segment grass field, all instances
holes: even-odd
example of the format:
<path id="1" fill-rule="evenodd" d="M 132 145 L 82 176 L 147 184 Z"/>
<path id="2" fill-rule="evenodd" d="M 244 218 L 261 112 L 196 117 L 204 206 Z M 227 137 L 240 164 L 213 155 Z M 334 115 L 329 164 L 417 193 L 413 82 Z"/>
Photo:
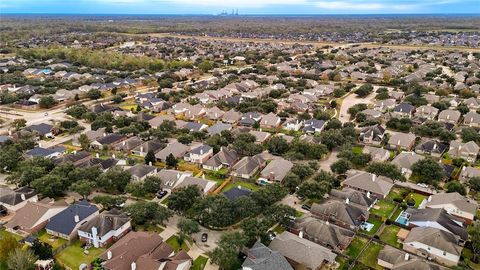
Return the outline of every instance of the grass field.
<path id="1" fill-rule="evenodd" d="M 64 264 L 72 269 L 79 269 L 79 266 L 83 263 L 89 264 L 101 254 L 106 250 L 102 248 L 92 248 L 88 249 L 89 254 L 84 254 L 84 250 L 81 246 L 81 241 L 76 241 L 55 256 L 57 260 Z"/>
<path id="2" fill-rule="evenodd" d="M 362 230 L 362 232 L 366 234 L 371 236 L 375 235 L 375 234 L 378 230 L 383 222 L 380 220 L 372 218 L 371 218 L 366 222 L 374 224 L 374 227 L 369 231 Z"/>
<path id="3" fill-rule="evenodd" d="M 238 186 L 249 189 L 249 190 L 254 191 L 258 190 L 260 187 L 260 186 L 254 183 L 243 181 L 235 181 L 228 184 L 228 185 L 223 188 L 222 192 L 228 191 L 229 190 Z"/>
<path id="4" fill-rule="evenodd" d="M 415 200 L 415 204 L 414 208 L 418 208 L 420 204 L 421 204 L 423 200 L 427 198 L 427 196 L 420 194 L 412 192 L 406 196 L 406 199 L 413 198 Z"/>
<path id="5" fill-rule="evenodd" d="M 65 239 L 60 238 L 56 237 L 52 237 L 51 235 L 47 234 L 46 230 L 43 230 L 39 232 L 37 237 L 40 241 L 48 244 L 53 247 L 51 248 L 54 250 L 55 250 L 67 242 Z"/>
<path id="6" fill-rule="evenodd" d="M 176 252 L 178 252 L 180 249 L 186 252 L 189 250 L 189 249 L 186 243 L 186 240 L 183 242 L 181 246 L 180 245 L 179 241 L 178 236 L 174 235 L 172 236 L 166 240 L 166 243 L 170 245 L 175 251 Z"/>
<path id="7" fill-rule="evenodd" d="M 355 258 L 359 255 L 360 251 L 364 248 L 368 241 L 367 239 L 359 237 L 355 237 L 352 241 L 348 247 L 345 252 L 346 255 L 350 257 Z"/>
<path id="8" fill-rule="evenodd" d="M 380 216 L 384 218 L 388 218 L 388 216 L 392 213 L 395 208 L 396 205 L 390 202 L 384 200 L 380 200 L 370 209 L 370 213 Z"/>
<path id="9" fill-rule="evenodd" d="M 2 238 L 10 236 L 13 237 L 18 241 L 19 241 L 23 238 L 20 236 L 9 232 L 4 229 L 0 229 L 0 239 L 4 239 Z"/>
<path id="10" fill-rule="evenodd" d="M 203 270 L 208 261 L 208 258 L 203 256 L 198 256 L 193 262 L 191 270 Z"/>
<path id="11" fill-rule="evenodd" d="M 371 242 L 361 255 L 358 260 L 362 263 L 372 268 L 380 270 L 384 268 L 377 264 L 377 258 L 380 251 L 382 250 L 383 246 L 377 243 Z"/>
<path id="12" fill-rule="evenodd" d="M 338 266 L 337 270 L 347 270 L 349 267 L 350 263 L 348 259 L 344 257 L 338 256 L 337 256 L 335 260 L 336 260 L 337 263 L 339 263 L 339 268 Z"/>
<path id="13" fill-rule="evenodd" d="M 381 234 L 380 235 L 380 240 L 390 245 L 398 248 L 402 248 L 402 244 L 397 242 L 398 238 L 397 239 L 397 234 L 400 230 L 401 228 L 397 226 L 393 225 L 387 225 L 389 226 L 385 226 Z"/>

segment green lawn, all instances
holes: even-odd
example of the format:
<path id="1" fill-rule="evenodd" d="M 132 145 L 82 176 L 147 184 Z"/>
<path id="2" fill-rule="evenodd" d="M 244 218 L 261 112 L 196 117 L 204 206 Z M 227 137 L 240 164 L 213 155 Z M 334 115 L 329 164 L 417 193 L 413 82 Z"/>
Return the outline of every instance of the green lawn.
<path id="1" fill-rule="evenodd" d="M 398 209 L 397 207 L 397 209 L 391 217 L 390 219 L 394 221 L 396 221 L 396 220 L 403 210 L 400 206 Z"/>
<path id="2" fill-rule="evenodd" d="M 259 189 L 260 187 L 260 186 L 254 183 L 243 181 L 234 181 L 225 186 L 222 191 L 223 192 L 227 191 L 238 186 L 240 186 L 248 189 L 252 191 L 255 191 Z"/>
<path id="3" fill-rule="evenodd" d="M 10 236 L 13 237 L 18 241 L 19 241 L 23 238 L 19 235 L 15 234 L 9 232 L 4 229 L 0 229 L 0 239 L 4 239 L 2 238 Z"/>
<path id="4" fill-rule="evenodd" d="M 51 248 L 54 250 L 55 250 L 67 242 L 66 240 L 58 237 L 52 237 L 51 235 L 47 234 L 46 230 L 43 230 L 39 232 L 37 236 L 40 241 L 48 244 L 53 247 Z"/>
<path id="5" fill-rule="evenodd" d="M 89 264 L 101 254 L 106 250 L 102 248 L 92 248 L 88 249 L 89 255 L 84 254 L 84 250 L 81 246 L 81 241 L 76 241 L 56 255 L 55 258 L 59 261 L 72 269 L 79 269 L 79 266 L 83 263 Z"/>
<path id="6" fill-rule="evenodd" d="M 397 200 L 401 201 L 402 200 L 408 195 L 409 191 L 408 189 L 399 187 L 393 187 L 390 192 L 387 196 L 389 198 L 393 200 Z"/>
<path id="7" fill-rule="evenodd" d="M 360 252 L 367 243 L 369 241 L 365 238 L 357 237 L 355 237 L 347 248 L 344 254 L 350 257 L 355 258 L 359 255 Z"/>
<path id="8" fill-rule="evenodd" d="M 276 234 L 280 234 L 284 232 L 285 230 L 285 228 L 279 225 L 278 225 L 274 227 L 273 230 Z"/>
<path id="9" fill-rule="evenodd" d="M 176 252 L 178 252 L 180 249 L 186 252 L 189 250 L 189 249 L 186 243 L 186 240 L 183 242 L 181 246 L 180 245 L 179 241 L 178 236 L 174 235 L 172 236 L 166 240 L 166 243 L 170 245 L 174 250 Z"/>
<path id="10" fill-rule="evenodd" d="M 473 254 L 471 250 L 467 248 L 464 248 L 462 251 L 462 257 L 463 257 L 466 264 L 470 267 L 475 270 L 480 270 L 480 262 L 479 264 L 475 264 L 472 260 L 473 256 Z"/>
<path id="11" fill-rule="evenodd" d="M 203 256 L 198 256 L 193 262 L 191 270 L 203 270 L 208 261 L 208 258 Z"/>
<path id="12" fill-rule="evenodd" d="M 406 198 L 404 199 L 408 200 L 409 198 L 413 198 L 415 200 L 415 204 L 414 208 L 418 208 L 420 204 L 421 204 L 423 200 L 427 198 L 427 196 L 417 193 L 411 192 L 413 193 L 408 194 Z"/>
<path id="13" fill-rule="evenodd" d="M 357 154 L 362 154 L 363 150 L 363 147 L 359 146 L 354 146 L 356 147 L 352 147 L 352 153 Z"/>
<path id="14" fill-rule="evenodd" d="M 371 218 L 366 222 L 374 224 L 374 226 L 369 232 L 364 230 L 362 230 L 362 232 L 368 235 L 372 236 L 376 233 L 383 222 L 380 220 L 373 218 Z"/>
<path id="15" fill-rule="evenodd" d="M 337 270 L 347 270 L 349 268 L 350 262 L 347 258 L 339 256 L 337 256 L 335 260 L 337 260 L 335 261 L 339 264 L 339 268 L 338 266 Z"/>
<path id="16" fill-rule="evenodd" d="M 361 255 L 359 258 L 359 261 L 364 264 L 372 268 L 380 270 L 384 268 L 380 266 L 377 263 L 377 258 L 380 251 L 382 250 L 383 246 L 380 244 L 373 242 L 372 241 L 369 245 Z"/>
<path id="17" fill-rule="evenodd" d="M 385 226 L 381 234 L 380 235 L 380 240 L 390 245 L 398 248 L 402 248 L 402 244 L 397 242 L 398 238 L 397 239 L 397 235 L 401 228 L 397 226 L 393 225 L 387 225 L 389 226 Z"/>
<path id="18" fill-rule="evenodd" d="M 389 202 L 385 200 L 380 200 L 370 209 L 370 213 L 380 216 L 384 218 L 388 218 L 388 217 L 393 211 L 396 205 L 393 203 Z"/>

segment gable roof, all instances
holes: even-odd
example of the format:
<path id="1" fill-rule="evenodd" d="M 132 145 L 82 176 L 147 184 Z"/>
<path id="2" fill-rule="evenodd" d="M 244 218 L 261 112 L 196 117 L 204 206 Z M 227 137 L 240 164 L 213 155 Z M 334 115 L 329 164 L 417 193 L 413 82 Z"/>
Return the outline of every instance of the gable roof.
<path id="1" fill-rule="evenodd" d="M 402 152 L 393 159 L 391 163 L 394 164 L 400 168 L 410 169 L 414 163 L 424 159 L 425 157 L 414 152 Z"/>
<path id="2" fill-rule="evenodd" d="M 69 206 L 64 210 L 51 218 L 46 227 L 46 229 L 66 235 L 70 235 L 73 231 L 78 222 L 75 221 L 75 216 L 79 216 L 79 223 L 99 210 L 96 206 L 86 201 L 82 200 L 75 203 Z"/>
<path id="3" fill-rule="evenodd" d="M 337 200 L 328 200 L 321 204 L 314 203 L 312 206 L 310 211 L 314 214 L 323 215 L 330 215 L 335 219 L 351 226 L 359 226 L 362 222 L 362 217 L 368 219 L 369 213 L 367 210 L 355 205 L 351 204 L 347 204 L 341 201 Z"/>
<path id="4" fill-rule="evenodd" d="M 49 210 L 54 209 L 60 210 L 64 209 L 68 206 L 64 201 L 54 202 L 44 200 L 37 202 L 27 202 L 27 204 L 16 212 L 15 216 L 6 224 L 6 228 L 11 228 L 20 227 L 26 229 L 31 229 Z"/>
<path id="5" fill-rule="evenodd" d="M 370 197 L 366 194 L 362 192 L 346 187 L 345 189 L 339 190 L 334 189 L 330 191 L 330 196 L 333 198 L 338 198 L 339 200 L 346 201 L 347 198 L 350 204 L 351 203 L 368 208 L 374 204 L 376 200 L 375 198 Z"/>
<path id="6" fill-rule="evenodd" d="M 414 209 L 410 208 L 405 211 L 410 215 L 408 221 L 409 223 L 424 224 L 424 223 L 428 224 L 424 227 L 430 227 L 430 223 L 436 222 L 437 223 L 444 228 L 444 230 L 456 235 L 462 239 L 466 241 L 468 238 L 468 233 L 465 227 L 458 225 L 464 223 L 453 216 L 447 213 L 444 209 L 440 208 L 436 208 Z"/>
<path id="7" fill-rule="evenodd" d="M 249 196 L 252 192 L 252 191 L 246 188 L 244 188 L 241 186 L 236 186 L 229 190 L 222 193 L 225 197 L 231 201 L 235 201 L 236 199 L 240 197 Z"/>
<path id="8" fill-rule="evenodd" d="M 296 220 L 295 224 L 293 225 L 293 229 L 302 231 L 305 238 L 310 239 L 308 240 L 319 242 L 324 245 L 331 247 L 347 246 L 350 242 L 351 238 L 355 235 L 354 232 L 318 219 L 311 217 L 307 216 Z"/>
<path id="9" fill-rule="evenodd" d="M 412 228 L 406 239 L 405 238 L 404 243 L 417 242 L 423 243 L 429 246 L 434 247 L 452 254 L 459 256 L 461 255 L 462 247 L 457 244 L 457 240 L 454 235 L 450 233 L 436 228 L 428 227 L 416 227 Z"/>
<path id="10" fill-rule="evenodd" d="M 231 167 L 238 160 L 238 156 L 235 150 L 226 148 L 227 147 L 222 147 L 218 153 L 213 156 L 213 157 L 206 161 L 204 165 L 213 167 L 217 167 L 221 165 L 225 165 L 229 167 Z"/>
<path id="11" fill-rule="evenodd" d="M 471 202 L 463 196 L 456 192 L 450 193 L 439 193 L 431 195 L 428 200 L 426 207 L 434 208 L 435 206 L 439 206 L 447 204 L 451 204 L 460 210 L 475 215 L 477 210 L 478 206 L 477 204 Z"/>
<path id="12" fill-rule="evenodd" d="M 137 164 L 128 169 L 126 170 L 132 175 L 141 178 L 155 171 L 156 171 L 157 168 L 156 167 L 144 164 Z"/>
<path id="13" fill-rule="evenodd" d="M 282 181 L 287 174 L 292 168 L 293 167 L 293 163 L 289 161 L 282 158 L 277 158 L 273 160 L 272 160 L 260 173 L 262 177 L 269 178 L 273 177 L 274 178 L 270 180 L 281 181 Z"/>
<path id="14" fill-rule="evenodd" d="M 380 194 L 386 196 L 390 191 L 393 186 L 393 181 L 389 178 L 382 176 L 377 176 L 371 173 L 365 172 L 361 172 L 348 178 L 342 182 L 342 185 L 351 186 L 349 187 L 357 188 L 361 190 L 365 190 L 375 194 Z"/>
<path id="15" fill-rule="evenodd" d="M 86 223 L 80 226 L 79 231 L 90 232 L 94 226 L 97 230 L 97 234 L 101 237 L 113 230 L 117 230 L 129 221 L 131 221 L 127 214 L 124 213 L 119 210 L 114 208 L 109 211 L 106 211 L 101 213 Z"/>
<path id="16" fill-rule="evenodd" d="M 246 252 L 247 257 L 241 266 L 253 270 L 293 270 L 293 269 L 285 258 L 278 252 L 272 250 L 264 245 L 258 241 Z"/>
<path id="17" fill-rule="evenodd" d="M 6 204 L 11 206 L 15 206 L 16 205 L 37 195 L 37 194 L 34 190 L 27 187 L 21 187 L 13 190 L 9 188 L 0 188 L 0 203 Z"/>

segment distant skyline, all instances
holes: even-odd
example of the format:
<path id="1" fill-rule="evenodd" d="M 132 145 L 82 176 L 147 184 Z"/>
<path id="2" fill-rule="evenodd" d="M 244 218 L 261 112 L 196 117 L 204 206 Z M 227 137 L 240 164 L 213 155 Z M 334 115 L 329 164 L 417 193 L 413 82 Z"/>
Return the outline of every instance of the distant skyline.
<path id="1" fill-rule="evenodd" d="M 79 14 L 179 14 L 202 14 L 207 15 L 218 14 L 225 10 L 230 14 L 233 9 L 238 11 L 240 15 L 251 15 L 262 14 L 266 15 L 283 14 L 307 15 L 320 14 L 480 14 L 480 0 L 62 0 L 11 0 L 0 2 L 0 14 L 15 13 Z"/>

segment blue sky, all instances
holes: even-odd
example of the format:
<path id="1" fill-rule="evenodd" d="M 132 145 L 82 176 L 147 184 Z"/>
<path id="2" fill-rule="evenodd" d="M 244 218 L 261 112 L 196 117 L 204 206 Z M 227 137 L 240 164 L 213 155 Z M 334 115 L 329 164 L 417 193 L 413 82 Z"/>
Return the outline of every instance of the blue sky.
<path id="1" fill-rule="evenodd" d="M 480 13 L 480 0 L 8 0 L 2 0 L 0 4 L 0 13 L 63 13 L 86 14 L 215 14 L 225 10 L 238 9 L 240 14 L 381 14 L 444 13 Z"/>

